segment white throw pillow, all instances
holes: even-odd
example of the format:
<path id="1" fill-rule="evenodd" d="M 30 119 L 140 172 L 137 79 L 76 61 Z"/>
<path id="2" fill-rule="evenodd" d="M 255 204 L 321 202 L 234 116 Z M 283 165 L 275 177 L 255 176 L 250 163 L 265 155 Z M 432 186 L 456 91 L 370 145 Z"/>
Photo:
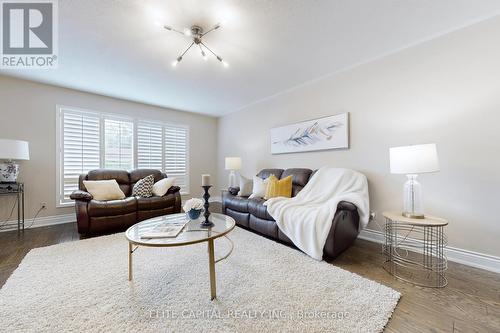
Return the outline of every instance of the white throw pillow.
<path id="1" fill-rule="evenodd" d="M 120 188 L 116 180 L 113 179 L 111 180 L 83 181 L 84 185 L 87 190 L 93 197 L 93 199 L 102 201 L 111 200 L 115 200 L 124 199 L 125 195 Z"/>
<path id="2" fill-rule="evenodd" d="M 154 196 L 158 196 L 160 197 L 165 195 L 170 187 L 173 186 L 174 182 L 176 178 L 172 177 L 168 177 L 170 178 L 164 178 L 160 180 L 153 185 L 153 192 Z"/>
<path id="3" fill-rule="evenodd" d="M 267 185 L 269 181 L 269 178 L 268 178 L 264 180 L 260 177 L 254 176 L 253 179 L 253 186 L 252 193 L 249 197 L 250 199 L 255 198 L 262 198 L 265 196 L 266 192 Z"/>
<path id="4" fill-rule="evenodd" d="M 253 187 L 253 183 L 252 179 L 249 179 L 241 175 L 239 177 L 239 187 L 240 189 L 237 195 L 241 197 L 247 197 L 251 195 L 252 193 Z"/>

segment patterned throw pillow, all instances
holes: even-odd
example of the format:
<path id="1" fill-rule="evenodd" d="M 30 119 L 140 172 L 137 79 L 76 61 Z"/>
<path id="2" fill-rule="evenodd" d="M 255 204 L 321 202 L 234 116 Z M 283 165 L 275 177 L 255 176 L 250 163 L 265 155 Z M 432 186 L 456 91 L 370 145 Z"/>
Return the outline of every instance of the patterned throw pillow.
<path id="1" fill-rule="evenodd" d="M 267 185 L 265 197 L 266 200 L 275 197 L 283 197 L 290 198 L 292 193 L 292 175 L 285 178 L 279 180 L 273 175 L 269 176 L 269 181 Z"/>
<path id="2" fill-rule="evenodd" d="M 132 196 L 149 198 L 153 195 L 152 190 L 153 190 L 154 180 L 154 175 L 150 175 L 138 181 L 137 182 L 134 186 L 132 192 Z"/>

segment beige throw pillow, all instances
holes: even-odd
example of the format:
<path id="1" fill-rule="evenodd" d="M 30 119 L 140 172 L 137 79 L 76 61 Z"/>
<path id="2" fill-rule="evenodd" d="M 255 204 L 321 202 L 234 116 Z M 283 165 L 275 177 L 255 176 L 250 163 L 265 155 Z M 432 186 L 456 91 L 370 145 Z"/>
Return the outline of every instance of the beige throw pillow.
<path id="1" fill-rule="evenodd" d="M 125 195 L 120 188 L 116 180 L 112 179 L 112 180 L 85 181 L 83 181 L 85 187 L 89 193 L 93 196 L 94 200 L 98 200 L 103 201 L 124 199 Z"/>
<path id="2" fill-rule="evenodd" d="M 160 180 L 153 185 L 153 194 L 154 196 L 158 196 L 160 197 L 165 195 L 170 187 L 174 185 L 175 177 L 171 177 L 167 178 L 164 178 Z"/>
<path id="3" fill-rule="evenodd" d="M 237 195 L 241 197 L 247 197 L 251 195 L 252 193 L 253 186 L 253 182 L 252 179 L 249 179 L 241 175 L 239 177 L 239 187 L 240 189 Z"/>
<path id="4" fill-rule="evenodd" d="M 262 198 L 265 196 L 266 192 L 267 185 L 269 181 L 269 178 L 265 179 L 265 180 L 259 177 L 255 176 L 253 178 L 253 186 L 252 193 L 249 197 L 250 199 L 255 198 Z"/>

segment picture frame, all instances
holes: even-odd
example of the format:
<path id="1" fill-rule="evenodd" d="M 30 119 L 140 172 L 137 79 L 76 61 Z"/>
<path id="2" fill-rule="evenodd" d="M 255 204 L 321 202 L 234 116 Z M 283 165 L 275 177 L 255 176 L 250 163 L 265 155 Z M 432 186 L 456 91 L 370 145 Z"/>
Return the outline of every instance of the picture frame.
<path id="1" fill-rule="evenodd" d="M 271 154 L 279 154 L 325 150 L 338 149 L 349 149 L 349 113 L 344 113 L 333 115 L 300 122 L 270 129 Z"/>

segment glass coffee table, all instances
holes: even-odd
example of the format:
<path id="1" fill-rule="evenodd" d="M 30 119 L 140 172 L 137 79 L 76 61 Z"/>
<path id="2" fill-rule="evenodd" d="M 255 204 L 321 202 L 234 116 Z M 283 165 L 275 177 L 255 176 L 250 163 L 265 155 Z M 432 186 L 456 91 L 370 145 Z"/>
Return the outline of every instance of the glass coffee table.
<path id="1" fill-rule="evenodd" d="M 216 299 L 216 286 L 215 263 L 225 259 L 230 255 L 234 247 L 233 243 L 226 235 L 235 228 L 235 220 L 231 217 L 226 215 L 215 213 L 211 213 L 209 219 L 214 225 L 207 228 L 201 227 L 200 223 L 204 220 L 203 216 L 195 220 L 190 220 L 185 213 L 181 213 L 157 217 L 145 220 L 134 225 L 127 230 L 125 235 L 129 243 L 129 281 L 131 281 L 133 276 L 133 263 L 132 259 L 133 253 L 139 246 L 152 247 L 165 247 L 186 246 L 204 242 L 208 242 L 208 249 L 209 269 L 211 293 L 211 300 Z M 153 239 L 145 238 L 140 237 L 160 224 L 166 223 L 179 224 L 186 222 L 188 221 L 180 233 L 174 238 L 155 238 Z M 230 249 L 227 254 L 218 259 L 215 259 L 214 250 L 214 240 L 221 237 L 226 237 L 231 245 Z"/>

